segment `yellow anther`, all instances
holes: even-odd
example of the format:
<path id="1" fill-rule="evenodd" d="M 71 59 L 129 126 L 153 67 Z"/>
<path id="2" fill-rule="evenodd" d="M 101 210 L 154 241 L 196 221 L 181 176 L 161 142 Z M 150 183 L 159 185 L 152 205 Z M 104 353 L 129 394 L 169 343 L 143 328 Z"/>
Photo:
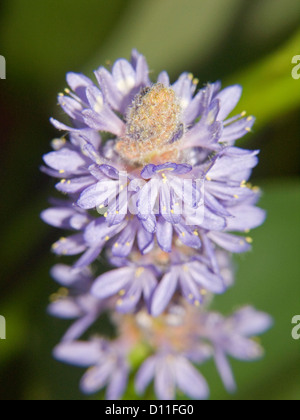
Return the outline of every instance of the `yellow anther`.
<path id="1" fill-rule="evenodd" d="M 62 288 L 59 289 L 57 293 L 62 297 L 65 297 L 69 295 L 69 292 L 67 288 L 62 287 Z"/>
<path id="2" fill-rule="evenodd" d="M 62 184 L 66 183 L 66 179 L 63 179 L 60 181 L 61 183 Z"/>
<path id="3" fill-rule="evenodd" d="M 252 115 L 251 117 L 250 115 L 247 119 L 248 122 L 252 121 L 253 119 Z"/>
<path id="4" fill-rule="evenodd" d="M 135 275 L 138 279 L 142 274 L 143 274 L 145 270 L 144 267 L 140 267 L 136 270 Z"/>
<path id="5" fill-rule="evenodd" d="M 162 173 L 163 182 L 166 183 L 167 183 L 167 178 L 165 174 L 166 173 Z"/>
<path id="6" fill-rule="evenodd" d="M 194 304 L 196 307 L 200 307 L 200 301 L 198 300 L 197 299 L 194 303 Z"/>
<path id="7" fill-rule="evenodd" d="M 126 292 L 123 288 L 119 293 L 120 296 L 124 296 Z"/>
<path id="8" fill-rule="evenodd" d="M 166 176 L 164 172 L 162 171 L 170 171 L 170 172 L 174 171 L 174 168 L 170 167 L 171 168 L 165 168 L 157 171 L 157 173 L 159 173 L 163 172 L 162 175 L 164 178 Z"/>
<path id="9" fill-rule="evenodd" d="M 207 181 L 212 181 L 212 178 L 207 175 L 206 178 Z"/>
<path id="10" fill-rule="evenodd" d="M 239 196 L 235 194 L 234 197 L 236 199 L 240 198 L 239 197 Z"/>
<path id="11" fill-rule="evenodd" d="M 207 295 L 207 290 L 203 289 L 201 289 L 200 292 L 201 295 L 203 296 Z"/>
<path id="12" fill-rule="evenodd" d="M 253 243 L 253 238 L 249 237 L 246 237 L 246 242 L 250 244 Z"/>
<path id="13" fill-rule="evenodd" d="M 59 300 L 59 297 L 57 293 L 53 293 L 55 294 L 51 294 L 49 298 L 49 301 L 52 303 L 57 302 L 55 301 Z"/>
<path id="14" fill-rule="evenodd" d="M 107 241 L 111 239 L 109 238 L 111 237 L 107 236 L 105 237 L 105 241 Z"/>
<path id="15" fill-rule="evenodd" d="M 118 299 L 116 304 L 118 305 L 116 306 L 121 306 L 123 304 L 123 300 L 122 299 Z"/>
<path id="16" fill-rule="evenodd" d="M 245 117 L 247 113 L 248 112 L 244 111 L 241 113 L 241 117 Z"/>
<path id="17" fill-rule="evenodd" d="M 104 215 L 105 219 L 106 218 L 108 217 L 108 213 L 107 211 Z"/>
<path id="18" fill-rule="evenodd" d="M 198 237 L 199 235 L 198 231 L 194 231 L 193 234 Z"/>
<path id="19" fill-rule="evenodd" d="M 117 244 L 116 242 L 114 245 L 115 248 L 118 248 L 119 246 L 118 242 Z"/>
<path id="20" fill-rule="evenodd" d="M 185 232 L 182 232 L 182 234 L 181 234 L 184 238 L 185 236 Z"/>
<path id="21" fill-rule="evenodd" d="M 61 169 L 63 170 L 59 170 L 60 175 L 61 174 L 65 173 L 65 170 Z"/>
<path id="22" fill-rule="evenodd" d="M 189 294 L 188 297 L 191 301 L 192 300 L 194 296 L 191 294 Z"/>
<path id="23" fill-rule="evenodd" d="M 71 93 L 70 89 L 66 88 L 65 89 L 65 93 L 70 94 Z"/>
<path id="24" fill-rule="evenodd" d="M 194 78 L 193 80 L 193 84 L 196 85 L 198 85 L 199 81 L 199 79 L 198 78 Z"/>
<path id="25" fill-rule="evenodd" d="M 53 139 L 51 143 L 53 149 L 57 150 L 61 149 L 62 146 L 66 143 L 66 139 L 64 138 L 56 138 L 58 139 Z"/>
<path id="26" fill-rule="evenodd" d="M 243 188 L 247 187 L 247 181 L 245 180 L 243 180 L 240 185 L 241 188 Z"/>
<path id="27" fill-rule="evenodd" d="M 247 132 L 251 132 L 251 128 L 250 127 L 246 127 L 245 129 Z"/>

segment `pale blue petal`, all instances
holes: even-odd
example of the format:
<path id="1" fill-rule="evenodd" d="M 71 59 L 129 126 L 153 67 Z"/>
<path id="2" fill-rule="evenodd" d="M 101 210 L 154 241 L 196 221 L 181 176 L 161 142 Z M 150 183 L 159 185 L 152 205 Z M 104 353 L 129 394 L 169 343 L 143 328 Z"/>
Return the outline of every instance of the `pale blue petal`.
<path id="1" fill-rule="evenodd" d="M 169 272 L 163 277 L 158 286 L 154 294 L 151 307 L 151 312 L 154 317 L 158 316 L 164 311 L 171 300 L 177 288 L 178 282 L 178 275 L 176 274 L 176 270 L 172 270 L 174 271 Z"/>
<path id="2" fill-rule="evenodd" d="M 96 364 L 101 356 L 101 350 L 100 345 L 98 341 L 82 342 L 84 341 L 77 341 L 75 342 L 67 343 L 67 342 L 60 344 L 55 348 L 53 353 L 55 358 L 63 362 L 83 367 L 88 367 Z"/>
<path id="3" fill-rule="evenodd" d="M 100 276 L 96 279 L 94 284 L 91 290 L 92 294 L 100 299 L 104 299 L 108 297 L 112 296 L 120 292 L 131 280 L 134 275 L 134 270 L 130 267 L 126 267 L 112 270 Z"/>
<path id="4" fill-rule="evenodd" d="M 202 376 L 187 360 L 182 357 L 179 357 L 176 359 L 175 366 L 176 382 L 178 386 L 185 394 L 191 398 L 199 400 L 206 400 L 209 396 L 209 389 L 207 384 L 205 380 Z"/>

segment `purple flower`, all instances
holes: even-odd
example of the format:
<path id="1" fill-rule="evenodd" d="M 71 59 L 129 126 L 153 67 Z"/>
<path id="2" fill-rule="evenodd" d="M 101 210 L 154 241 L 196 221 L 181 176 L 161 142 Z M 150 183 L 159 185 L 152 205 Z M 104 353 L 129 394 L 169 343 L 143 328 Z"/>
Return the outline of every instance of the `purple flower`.
<path id="1" fill-rule="evenodd" d="M 105 98 L 113 109 L 121 113 L 125 113 L 127 109 L 131 104 L 134 97 L 141 89 L 151 84 L 148 76 L 149 72 L 147 63 L 144 57 L 135 50 L 132 51 L 131 63 L 124 59 L 120 59 L 113 65 L 111 74 L 104 67 L 100 67 L 95 73 L 98 82 L 104 93 Z"/>
<path id="2" fill-rule="evenodd" d="M 109 307 L 108 301 L 99 300 L 89 292 L 93 282 L 93 277 L 91 271 L 87 268 L 79 270 L 62 264 L 57 264 L 52 268 L 51 273 L 52 277 L 63 287 L 55 294 L 50 297 L 52 301 L 48 308 L 48 312 L 53 316 L 64 319 L 74 319 L 76 320 L 64 335 L 62 341 L 72 341 L 77 339 L 82 336 L 91 325 L 97 320 L 101 313 Z"/>
<path id="3" fill-rule="evenodd" d="M 261 346 L 255 341 L 249 338 L 261 334 L 271 327 L 272 323 L 271 317 L 265 313 L 259 312 L 251 307 L 245 307 L 234 313 L 230 318 L 225 318 L 216 313 L 209 313 L 201 315 L 199 320 L 201 324 L 200 332 L 199 333 L 200 337 L 210 341 L 214 348 L 214 356 L 217 367 L 226 388 L 230 392 L 235 391 L 236 387 L 232 372 L 228 361 L 227 356 L 230 356 L 236 359 L 244 361 L 250 361 L 255 360 L 261 357 L 263 353 Z"/>
<path id="4" fill-rule="evenodd" d="M 101 67 L 94 73 L 100 86 L 100 89 L 89 79 L 82 74 L 68 73 L 67 80 L 69 86 L 73 92 L 67 89 L 65 94 L 59 94 L 58 99 L 59 103 L 64 111 L 71 119 L 76 128 L 66 126 L 56 120 L 52 119 L 52 123 L 60 130 L 74 131 L 90 129 L 98 131 L 107 131 L 119 136 L 123 134 L 125 126 L 122 121 L 113 110 L 124 113 L 132 101 L 134 95 L 138 93 L 142 87 L 150 84 L 148 76 L 148 67 L 144 57 L 134 50 L 132 55 L 131 63 L 123 59 L 119 60 L 114 64 L 111 75 L 105 68 Z"/>
<path id="5" fill-rule="evenodd" d="M 206 265 L 195 259 L 191 259 L 191 261 L 179 264 L 173 263 L 168 272 L 163 277 L 155 291 L 152 302 L 151 309 L 152 316 L 158 316 L 164 311 L 178 288 L 180 288 L 182 294 L 188 302 L 196 306 L 200 306 L 204 299 L 204 296 L 209 292 L 219 294 L 224 293 L 226 288 L 221 278 L 208 269 Z"/>
<path id="6" fill-rule="evenodd" d="M 171 86 L 166 72 L 160 74 L 157 84 L 151 85 L 145 58 L 134 50 L 130 63 L 122 59 L 116 62 L 110 73 L 102 67 L 95 72 L 100 91 L 86 76 L 69 73 L 66 79 L 73 92 L 67 89 L 66 95 L 59 95 L 60 104 L 70 117 L 76 128 L 70 130 L 70 142 L 59 141 L 53 142 L 55 150 L 44 157 L 49 174 L 62 179 L 57 185 L 57 189 L 72 196 L 78 206 L 84 210 L 96 209 L 106 220 L 99 219 L 83 227 L 84 231 L 66 240 L 58 241 L 55 245 L 55 253 L 73 255 L 85 252 L 75 267 L 82 267 L 93 262 L 99 255 L 103 248 L 112 245 L 117 256 L 128 256 L 136 239 L 142 253 L 151 250 L 155 233 L 158 243 L 164 251 L 171 252 L 174 231 L 185 245 L 198 249 L 203 245 L 198 234 L 197 229 L 212 232 L 209 239 L 218 244 L 229 242 L 227 249 L 243 252 L 250 247 L 246 240 L 228 236 L 228 226 L 235 215 L 228 208 L 249 201 L 255 194 L 245 183 L 257 161 L 256 152 L 250 152 L 231 147 L 218 148 L 219 153 L 209 162 L 207 153 L 203 155 L 204 148 L 213 149 L 225 141 L 232 145 L 233 141 L 228 132 L 237 133 L 241 124 L 250 124 L 250 120 L 226 119 L 239 100 L 241 93 L 240 86 L 229 87 L 220 92 L 219 84 L 209 85 L 195 95 L 196 81 L 186 72 Z M 102 146 L 98 131 L 109 131 L 113 138 Z M 195 134 L 198 140 L 196 145 L 189 143 Z M 202 146 L 195 161 L 195 148 Z M 206 143 L 198 142 L 202 135 Z M 70 129 L 55 122 L 62 129 Z"/>
<path id="7" fill-rule="evenodd" d="M 94 339 L 87 342 L 75 341 L 62 343 L 55 348 L 54 353 L 55 358 L 61 361 L 82 367 L 89 367 L 89 369 L 82 379 L 80 387 L 85 394 L 92 394 L 107 386 L 106 399 L 111 400 L 121 399 L 127 385 L 129 368 L 126 359 L 126 351 L 121 343 L 108 341 L 103 339 Z"/>
<path id="8" fill-rule="evenodd" d="M 70 133 L 70 142 L 68 142 L 64 139 L 57 139 L 52 142 L 52 145 L 55 150 L 43 156 L 43 159 L 47 166 L 46 168 L 42 168 L 43 171 L 56 178 L 60 178 L 60 182 L 56 185 L 57 190 L 66 194 L 78 194 L 94 182 L 94 179 L 89 170 L 89 166 L 95 162 L 88 153 L 87 155 L 86 148 L 89 146 L 94 149 L 98 149 L 101 144 L 101 137 L 97 132 L 90 130 L 86 130 L 79 133 Z M 101 163 L 104 162 L 102 158 Z"/>
<path id="9" fill-rule="evenodd" d="M 83 211 L 79 208 L 75 206 L 69 201 L 61 201 L 57 200 L 53 201 L 54 207 L 45 210 L 41 213 L 41 217 L 44 222 L 52 226 L 63 229 L 78 231 L 80 231 L 86 227 L 93 219 L 89 214 Z"/>
<path id="10" fill-rule="evenodd" d="M 250 250 L 252 239 L 244 235 L 264 222 L 265 212 L 256 206 L 261 192 L 248 182 L 252 171 L 258 162 L 258 152 L 235 147 L 235 141 L 251 131 L 254 118 L 243 113 L 231 117 L 243 90 L 238 84 L 222 90 L 219 82 L 197 89 L 198 80 L 186 71 L 172 84 L 166 72 L 162 72 L 154 83 L 150 82 L 147 61 L 134 49 L 130 61 L 118 59 L 109 71 L 102 67 L 95 71 L 95 82 L 81 74 L 67 73 L 68 88 L 58 98 L 59 104 L 70 120 L 69 126 L 53 119 L 54 127 L 68 133 L 52 142 L 53 151 L 45 155 L 43 171 L 58 180 L 56 189 L 67 196 L 67 200 L 52 200 L 52 207 L 42 212 L 41 218 L 52 226 L 73 232 L 71 236 L 63 237 L 52 246 L 56 255 L 79 256 L 73 267 L 57 264 L 50 273 L 62 287 L 53 297 L 48 310 L 53 316 L 75 320 L 55 350 L 55 357 L 61 361 L 90 368 L 81 381 L 81 389 L 89 395 L 107 386 L 107 399 L 121 398 L 125 390 L 129 373 L 139 369 L 136 379 L 136 390 L 141 395 L 153 378 L 157 398 L 174 399 L 178 388 L 191 398 L 206 399 L 209 393 L 206 382 L 192 363 L 199 364 L 213 356 L 226 388 L 232 392 L 235 386 L 227 356 L 242 360 L 253 360 L 261 355 L 261 348 L 251 337 L 262 332 L 271 325 L 270 317 L 247 306 L 228 318 L 207 310 L 214 294 L 222 294 L 235 282 L 231 254 Z M 104 310 L 109 316 L 118 338 L 112 342 L 102 338 L 91 338 L 88 342 L 78 341 Z M 105 256 L 112 268 L 101 275 L 100 262 Z"/>
<path id="11" fill-rule="evenodd" d="M 156 271 L 154 267 L 135 264 L 131 263 L 128 261 L 124 262 L 124 267 L 109 271 L 96 279 L 91 292 L 99 299 L 104 299 L 118 294 L 118 298 L 116 303 L 118 312 L 126 313 L 135 311 L 141 299 L 143 299 L 149 311 L 152 296 L 157 284 Z"/>
<path id="12" fill-rule="evenodd" d="M 119 224 L 110 226 L 103 217 L 90 223 L 86 228 L 83 236 L 85 247 L 87 250 L 77 262 L 75 266 L 78 268 L 83 267 L 93 262 L 97 258 L 104 247 L 110 247 L 115 256 L 124 257 L 128 256 L 131 252 L 136 239 L 141 252 L 145 252 L 151 248 L 153 243 L 153 235 L 145 230 L 135 218 L 125 220 Z"/>
<path id="13" fill-rule="evenodd" d="M 53 244 L 52 251 L 58 255 L 76 255 L 85 251 L 87 247 L 84 238 L 84 231 L 93 218 L 88 214 L 77 207 L 73 206 L 72 202 L 56 201 L 55 199 L 54 203 L 55 207 L 49 208 L 41 213 L 41 218 L 47 223 L 58 228 L 77 231 L 80 232 L 72 235 L 67 238 L 63 237 Z"/>
<path id="14" fill-rule="evenodd" d="M 138 217 L 143 220 L 147 220 L 150 217 L 159 214 L 169 223 L 176 224 L 180 222 L 182 215 L 182 209 L 184 204 L 194 208 L 198 207 L 200 199 L 200 192 L 197 188 L 196 182 L 179 176 L 188 174 L 193 168 L 189 165 L 183 164 L 179 165 L 172 163 L 164 163 L 166 164 L 156 166 L 151 164 L 146 166 L 141 173 L 141 177 L 149 181 L 139 190 L 137 203 Z M 155 208 L 158 201 L 158 208 Z"/>
<path id="15" fill-rule="evenodd" d="M 209 395 L 209 390 L 205 380 L 195 367 L 191 364 L 187 358 L 181 355 L 175 355 L 166 353 L 162 353 L 151 357 L 146 360 L 138 372 L 136 379 L 136 389 L 139 394 L 143 394 L 153 378 L 154 378 L 154 382 L 155 392 L 158 398 L 162 400 L 172 400 L 175 398 L 176 388 L 180 389 L 184 394 L 191 398 L 201 400 L 207 399 Z"/>
<path id="16" fill-rule="evenodd" d="M 201 115 L 200 121 L 193 125 L 186 135 L 184 144 L 183 142 L 181 148 L 197 147 L 212 150 L 219 151 L 223 144 L 229 145 L 233 145 L 237 139 L 241 138 L 250 131 L 255 121 L 254 117 L 250 116 L 247 117 L 244 112 L 234 117 L 227 119 L 228 116 L 237 104 L 241 96 L 242 90 L 241 86 L 237 85 L 228 87 L 220 91 L 220 83 L 209 84 L 204 88 L 200 90 L 190 103 L 185 112 L 189 117 L 188 122 L 191 123 Z"/>
<path id="17" fill-rule="evenodd" d="M 88 130 L 112 132 L 115 135 L 122 135 L 124 131 L 125 127 L 122 121 L 112 110 L 109 105 L 105 100 L 102 93 L 91 81 L 87 87 L 86 82 L 82 75 L 70 73 L 67 79 L 70 85 L 75 85 L 74 86 L 78 93 L 80 91 L 81 95 L 79 96 L 74 93 L 67 91 L 71 96 L 67 96 L 63 94 L 58 95 L 58 101 L 63 110 L 69 116 L 75 127 L 68 126 L 54 119 L 51 119 L 52 123 L 57 129 L 77 133 Z"/>
<path id="18" fill-rule="evenodd" d="M 127 173 L 121 172 L 109 165 L 93 165 L 88 169 L 97 181 L 83 191 L 77 202 L 78 206 L 84 209 L 92 209 L 96 208 L 100 211 L 105 208 L 105 216 L 109 225 L 116 225 L 121 223 L 128 214 L 128 208 L 130 197 L 127 187 L 129 182 Z"/>

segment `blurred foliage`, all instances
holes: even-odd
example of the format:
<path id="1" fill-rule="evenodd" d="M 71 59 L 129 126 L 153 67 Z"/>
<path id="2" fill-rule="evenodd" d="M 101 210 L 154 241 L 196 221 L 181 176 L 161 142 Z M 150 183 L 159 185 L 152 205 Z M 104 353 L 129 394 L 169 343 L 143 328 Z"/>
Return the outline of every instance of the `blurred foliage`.
<path id="1" fill-rule="evenodd" d="M 49 150 L 49 142 L 56 133 L 47 120 L 52 115 L 61 117 L 61 112 L 55 107 L 56 93 L 64 87 L 64 75 L 68 70 L 83 71 L 91 75 L 93 69 L 119 57 L 129 57 L 131 48 L 136 47 L 147 57 L 154 79 L 159 70 L 166 69 L 174 80 L 181 71 L 192 71 L 200 80 L 200 85 L 220 78 L 224 84 L 241 83 L 245 93 L 237 111 L 245 109 L 258 118 L 253 133 L 243 140 L 243 146 L 262 149 L 260 166 L 255 170 L 255 178 L 263 187 L 262 207 L 268 209 L 268 219 L 265 225 L 253 233 L 255 247 L 252 252 L 237 259 L 237 284 L 232 290 L 216 299 L 215 308 L 230 313 L 237 305 L 250 303 L 273 315 L 275 323 L 273 329 L 261 339 L 266 349 L 266 357 L 257 363 L 233 363 L 239 390 L 234 397 L 225 393 L 212 363 L 201 369 L 210 384 L 213 399 L 233 398 L 240 399 L 300 399 L 299 379 L 300 361 L 299 343 L 291 339 L 291 318 L 300 313 L 299 254 L 299 231 L 300 191 L 299 186 L 300 80 L 291 79 L 292 56 L 300 54 L 300 2 L 296 0 L 183 0 L 42 0 L 2 0 L 0 7 L 0 54 L 7 58 L 7 80 L 0 80 L 1 203 L 2 225 L 0 314 L 7 318 L 7 341 L 0 341 L 0 399 L 82 399 L 77 387 L 82 370 L 60 364 L 52 359 L 51 350 L 59 340 L 68 323 L 47 317 L 45 309 L 48 297 L 56 288 L 48 273 L 50 266 L 58 259 L 49 253 L 50 244 L 57 238 L 58 232 L 39 222 L 39 212 L 47 206 L 47 198 L 52 192 L 53 183 L 38 172 L 42 154 Z M 133 398 L 132 384 L 126 397 Z"/>
<path id="2" fill-rule="evenodd" d="M 282 47 L 257 63 L 255 63 L 244 71 L 230 77 L 230 83 L 240 83 L 244 89 L 244 95 L 238 106 L 242 110 L 246 107 L 255 111 L 257 122 L 256 129 L 263 126 L 282 115 L 285 115 L 300 105 L 300 89 L 297 89 L 296 81 L 292 76 L 292 70 L 291 59 L 299 47 L 300 43 L 300 30 Z"/>

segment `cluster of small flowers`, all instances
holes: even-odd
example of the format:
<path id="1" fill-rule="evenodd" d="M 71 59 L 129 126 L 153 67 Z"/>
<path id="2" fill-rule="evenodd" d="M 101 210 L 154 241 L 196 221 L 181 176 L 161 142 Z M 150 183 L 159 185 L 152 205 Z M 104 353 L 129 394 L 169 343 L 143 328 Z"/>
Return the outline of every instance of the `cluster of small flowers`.
<path id="1" fill-rule="evenodd" d="M 52 200 L 52 207 L 42 212 L 42 220 L 53 226 L 74 232 L 53 245 L 53 252 L 58 255 L 80 255 L 72 267 L 59 264 L 52 269 L 52 275 L 62 288 L 53 297 L 49 310 L 54 316 L 75 320 L 54 352 L 56 359 L 89 368 L 80 385 L 85 393 L 93 393 L 106 386 L 108 399 L 122 398 L 130 372 L 139 367 L 135 383 L 137 393 L 142 395 L 153 378 L 158 399 L 173 399 L 177 388 L 192 398 L 205 399 L 209 395 L 208 385 L 195 366 L 213 357 L 226 388 L 231 392 L 235 386 L 227 355 L 242 360 L 254 360 L 262 354 L 262 349 L 252 337 L 265 331 L 271 324 L 270 317 L 249 307 L 242 308 L 228 318 L 207 309 L 214 294 L 222 294 L 233 284 L 232 253 L 242 253 L 251 249 L 251 238 L 243 235 L 264 222 L 265 212 L 256 206 L 260 193 L 248 183 L 252 169 L 258 163 L 257 151 L 244 150 L 235 146 L 235 141 L 250 131 L 255 119 L 244 113 L 228 118 L 240 99 L 241 87 L 236 85 L 222 89 L 218 82 L 197 90 L 198 81 L 191 74 L 185 73 L 172 85 L 166 72 L 160 73 L 156 83 L 151 83 L 146 59 L 134 49 L 130 62 L 119 58 L 110 71 L 101 66 L 95 73 L 98 86 L 82 74 L 68 73 L 67 78 L 69 88 L 58 96 L 59 104 L 71 120 L 70 127 L 52 118 L 53 125 L 67 134 L 52 141 L 53 151 L 44 156 L 45 172 L 59 180 L 56 187 L 67 198 Z M 116 329 L 116 339 L 93 336 L 86 341 L 82 338 L 93 324 L 104 313 L 108 313 Z M 138 354 L 145 355 L 138 367 L 132 361 Z M 101 274 L 103 256 L 111 268 Z"/>

